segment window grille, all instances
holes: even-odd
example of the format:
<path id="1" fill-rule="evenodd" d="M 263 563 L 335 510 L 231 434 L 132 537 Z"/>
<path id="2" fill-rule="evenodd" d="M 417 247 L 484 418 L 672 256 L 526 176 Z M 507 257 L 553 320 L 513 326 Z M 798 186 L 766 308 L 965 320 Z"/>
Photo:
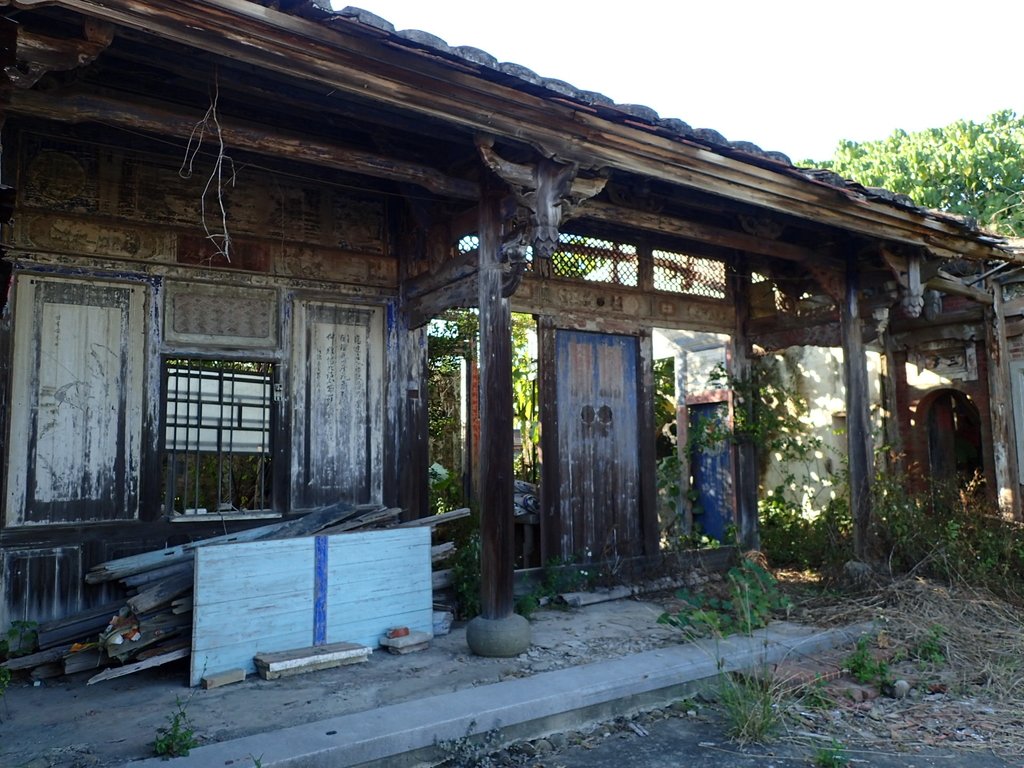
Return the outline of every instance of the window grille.
<path id="1" fill-rule="evenodd" d="M 724 299 L 726 294 L 726 274 L 724 262 L 706 258 L 655 249 L 652 253 L 654 266 L 653 277 L 655 290 L 677 293 L 716 299 Z"/>
<path id="2" fill-rule="evenodd" d="M 612 242 L 607 240 L 568 233 L 562 233 L 559 237 L 559 248 L 552 255 L 552 273 L 557 276 L 634 287 L 638 285 L 639 267 L 637 248 L 633 245 Z"/>
<path id="3" fill-rule="evenodd" d="M 165 390 L 164 467 L 167 510 L 169 514 L 232 513 L 270 508 L 272 437 L 273 371 L 269 363 L 201 360 L 168 360 L 165 365 Z"/>

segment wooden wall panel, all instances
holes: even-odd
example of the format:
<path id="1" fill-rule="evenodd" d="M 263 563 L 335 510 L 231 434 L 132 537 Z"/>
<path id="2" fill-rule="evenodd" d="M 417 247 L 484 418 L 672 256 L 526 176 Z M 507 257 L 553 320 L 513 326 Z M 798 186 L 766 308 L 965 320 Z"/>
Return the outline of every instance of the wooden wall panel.
<path id="1" fill-rule="evenodd" d="M 383 365 L 384 341 L 381 309 L 347 306 L 317 302 L 299 302 L 296 307 L 292 375 L 292 445 L 293 455 L 292 510 L 301 510 L 343 501 L 355 503 L 379 503 L 382 497 Z"/>
<path id="2" fill-rule="evenodd" d="M 376 648 L 380 636 L 391 626 L 408 626 L 411 630 L 432 631 L 432 598 L 429 529 L 418 527 L 205 547 L 196 550 L 191 685 L 197 685 L 202 676 L 240 667 L 254 672 L 253 656 L 258 653 L 280 651 L 338 642 L 354 642 Z"/>

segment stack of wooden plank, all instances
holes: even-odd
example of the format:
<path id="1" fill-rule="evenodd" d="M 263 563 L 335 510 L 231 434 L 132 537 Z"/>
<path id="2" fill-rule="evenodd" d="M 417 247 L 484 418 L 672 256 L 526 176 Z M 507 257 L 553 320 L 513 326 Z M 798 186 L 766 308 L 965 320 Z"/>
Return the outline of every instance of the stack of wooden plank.
<path id="1" fill-rule="evenodd" d="M 194 556 L 196 548 L 230 543 L 339 533 L 368 528 L 435 524 L 467 515 L 468 509 L 398 524 L 401 509 L 369 505 L 356 506 L 340 503 L 313 511 L 301 518 L 108 561 L 93 567 L 85 578 L 91 584 L 118 581 L 126 588 L 129 597 L 39 626 L 37 654 L 10 659 L 2 665 L 13 670 L 29 671 L 34 680 L 92 669 L 103 669 L 88 680 L 89 684 L 164 664 L 190 655 Z M 439 558 L 451 554 L 451 545 L 440 545 L 434 554 Z"/>

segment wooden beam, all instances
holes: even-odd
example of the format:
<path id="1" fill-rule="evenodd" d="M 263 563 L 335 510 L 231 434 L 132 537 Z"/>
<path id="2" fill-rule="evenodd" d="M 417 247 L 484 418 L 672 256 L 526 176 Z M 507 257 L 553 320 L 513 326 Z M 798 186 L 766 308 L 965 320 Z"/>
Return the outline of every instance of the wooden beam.
<path id="1" fill-rule="evenodd" d="M 700 242 L 750 253 L 799 262 L 820 259 L 819 255 L 812 249 L 788 243 L 765 239 L 739 231 L 627 208 L 591 200 L 579 209 L 579 218 L 587 219 Z"/>
<path id="2" fill-rule="evenodd" d="M 438 119 L 468 129 L 532 144 L 545 155 L 591 167 L 618 168 L 877 238 L 921 246 L 947 258 L 1021 258 L 986 242 L 965 238 L 963 230 L 950 221 L 870 200 L 807 178 L 789 166 L 747 162 L 715 152 L 655 126 L 641 126 L 610 106 L 602 116 L 599 108 L 538 95 L 493 82 L 491 70 L 464 62 L 381 44 L 381 31 L 350 23 L 321 24 L 243 0 L 53 0 L 52 4 L 277 72 L 323 84 L 336 91 Z"/>
<path id="3" fill-rule="evenodd" d="M 452 178 L 429 166 L 404 161 L 336 144 L 313 140 L 306 136 L 221 117 L 219 121 L 222 137 L 228 147 L 274 157 L 283 158 L 376 178 L 415 184 L 436 194 L 463 199 L 472 199 L 478 196 L 478 185 L 473 182 Z M 192 137 L 197 124 L 203 119 L 203 114 L 178 112 L 146 100 L 123 101 L 106 96 L 86 94 L 63 94 L 57 99 L 35 91 L 16 91 L 6 107 L 7 114 L 71 123 L 99 123 L 163 136 L 170 135 L 184 139 Z"/>
<path id="4" fill-rule="evenodd" d="M 992 305 L 993 301 L 993 295 L 986 291 L 969 286 L 959 280 L 951 278 L 937 276 L 929 279 L 925 284 L 924 288 L 964 297 L 983 304 Z"/>
<path id="5" fill-rule="evenodd" d="M 869 558 L 869 539 L 871 515 L 871 503 L 870 492 L 872 463 L 871 459 L 870 404 L 866 359 L 859 310 L 859 274 L 853 253 L 850 253 L 845 284 L 845 296 L 840 308 L 847 419 L 847 437 L 850 505 L 853 522 L 853 537 L 854 557 L 863 562 Z"/>

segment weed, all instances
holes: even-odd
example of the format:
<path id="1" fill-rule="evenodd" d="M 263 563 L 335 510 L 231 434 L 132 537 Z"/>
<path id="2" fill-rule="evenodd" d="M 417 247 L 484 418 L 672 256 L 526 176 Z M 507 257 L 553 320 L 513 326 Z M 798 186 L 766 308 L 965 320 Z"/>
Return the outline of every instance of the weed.
<path id="1" fill-rule="evenodd" d="M 869 647 L 871 640 L 868 636 L 862 636 L 857 642 L 855 650 L 844 661 L 844 668 L 858 681 L 865 684 L 875 684 L 881 686 L 890 683 L 889 669 L 886 661 L 875 659 Z"/>
<path id="2" fill-rule="evenodd" d="M 168 717 L 169 727 L 160 728 L 154 743 L 154 750 L 157 755 L 165 758 L 187 756 L 199 743 L 194 734 L 194 726 L 189 717 L 186 710 L 187 703 L 176 698 L 176 710 Z"/>
<path id="3" fill-rule="evenodd" d="M 762 741 L 771 736 L 781 723 L 781 709 L 780 704 L 784 694 L 783 688 L 774 682 L 770 673 L 761 674 L 734 673 L 722 676 L 720 697 L 726 720 L 728 736 L 740 745 Z"/>
<path id="4" fill-rule="evenodd" d="M 842 768 L 850 762 L 845 752 L 844 745 L 833 739 L 829 745 L 819 748 L 814 755 L 813 764 L 819 768 Z"/>
<path id="5" fill-rule="evenodd" d="M 258 756 L 258 757 L 251 754 L 247 755 L 253 762 L 255 768 L 263 768 L 263 755 Z"/>
<path id="6" fill-rule="evenodd" d="M 438 741 L 435 737 L 434 747 L 440 752 L 440 761 L 437 765 L 448 766 L 455 768 L 491 768 L 497 764 L 490 755 L 497 750 L 502 740 L 501 732 L 496 729 L 474 736 L 473 732 L 476 726 L 476 720 L 469 722 L 464 736 L 454 739 Z"/>
<path id="7" fill-rule="evenodd" d="M 689 606 L 675 614 L 664 613 L 658 618 L 658 622 L 676 627 L 693 636 L 723 636 L 739 632 L 748 633 L 766 626 L 774 613 L 790 608 L 789 600 L 779 591 L 777 582 L 771 573 L 757 563 L 744 559 L 739 566 L 730 569 L 726 579 L 729 591 L 728 598 L 711 597 L 682 590 L 676 595 Z"/>
<path id="8" fill-rule="evenodd" d="M 929 630 L 925 638 L 912 647 L 909 652 L 911 657 L 928 664 L 942 664 L 946 659 L 946 651 L 943 639 L 946 630 L 941 626 L 935 624 Z"/>
<path id="9" fill-rule="evenodd" d="M 452 583 L 458 605 L 460 617 L 464 619 L 470 619 L 480 614 L 481 578 L 480 560 L 481 550 L 481 541 L 479 531 L 474 529 L 463 544 L 457 547 L 452 566 Z"/>
<path id="10" fill-rule="evenodd" d="M 816 675 L 813 680 L 797 689 L 796 696 L 799 703 L 803 708 L 820 710 L 831 709 L 835 703 L 831 696 L 825 691 L 825 679 L 820 675 Z"/>
<path id="11" fill-rule="evenodd" d="M 0 698 L 1 700 L 10 684 L 12 676 L 11 671 L 5 667 L 0 667 Z"/>
<path id="12" fill-rule="evenodd" d="M 37 630 L 38 626 L 35 621 L 15 620 L 11 624 L 4 636 L 0 641 L 0 656 L 11 658 L 30 654 L 35 650 L 38 635 Z"/>
<path id="13" fill-rule="evenodd" d="M 589 574 L 585 571 L 573 566 L 560 558 L 552 558 L 543 567 L 540 581 L 530 592 L 519 597 L 516 601 L 516 612 L 528 619 L 546 601 L 551 601 L 562 593 L 574 591 L 587 584 Z"/>

